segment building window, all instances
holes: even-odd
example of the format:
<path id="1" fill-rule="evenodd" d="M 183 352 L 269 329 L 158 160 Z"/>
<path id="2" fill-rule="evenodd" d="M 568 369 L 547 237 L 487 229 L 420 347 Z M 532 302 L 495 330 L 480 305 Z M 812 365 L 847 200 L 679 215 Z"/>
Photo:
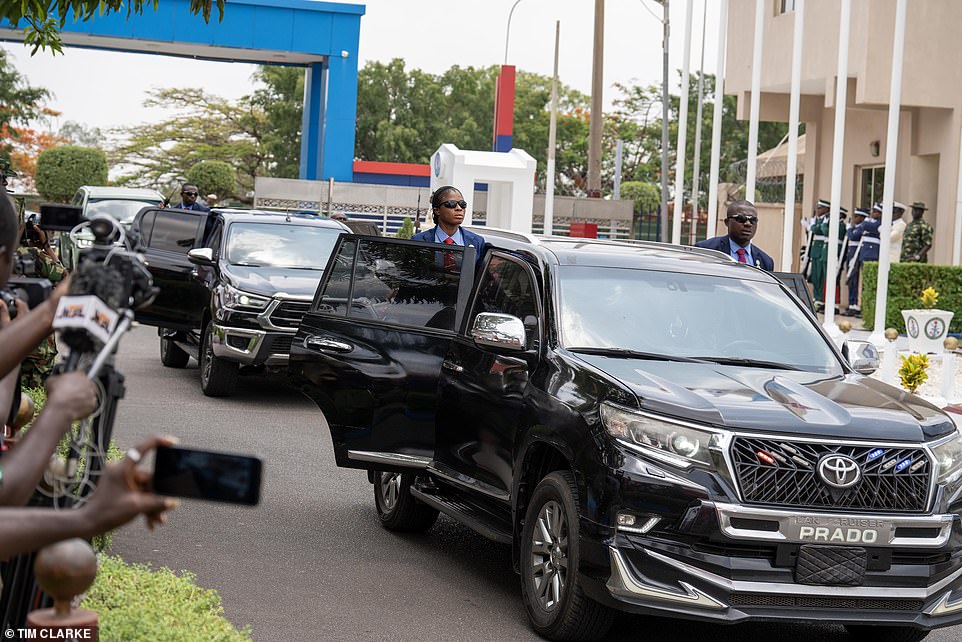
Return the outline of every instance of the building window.
<path id="1" fill-rule="evenodd" d="M 859 168 L 858 173 L 859 182 L 858 191 L 858 207 L 870 209 L 876 203 L 881 201 L 883 190 L 885 169 L 884 165 L 877 165 L 875 166 L 863 167 Z"/>
<path id="2" fill-rule="evenodd" d="M 780 15 L 796 11 L 795 10 L 795 0 L 776 0 L 775 5 L 776 11 L 776 15 Z"/>

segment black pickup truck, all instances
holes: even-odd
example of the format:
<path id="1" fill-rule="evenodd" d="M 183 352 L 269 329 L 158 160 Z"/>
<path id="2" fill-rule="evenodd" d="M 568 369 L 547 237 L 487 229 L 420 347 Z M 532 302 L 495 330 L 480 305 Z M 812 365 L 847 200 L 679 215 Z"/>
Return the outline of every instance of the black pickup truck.
<path id="1" fill-rule="evenodd" d="M 554 640 L 601 639 L 617 611 L 727 623 L 754 621 L 839 623 L 858 641 L 918 642 L 932 629 L 962 624 L 962 437 L 950 417 L 922 399 L 867 376 L 879 365 L 873 345 L 850 340 L 838 349 L 805 305 L 772 275 L 702 248 L 566 238 L 533 238 L 480 229 L 488 244 L 479 264 L 472 248 L 344 234 L 291 346 L 290 371 L 294 383 L 317 403 L 326 417 L 338 466 L 369 469 L 377 514 L 384 527 L 397 531 L 428 530 L 441 512 L 511 548 L 525 606 L 534 630 Z"/>
<path id="2" fill-rule="evenodd" d="M 192 355 L 199 363 L 201 388 L 206 396 L 224 396 L 232 393 L 238 374 L 286 368 L 291 340 L 310 302 L 338 236 L 350 230 L 339 222 L 310 215 L 291 215 L 275 212 L 221 209 L 210 212 L 149 208 L 138 213 L 133 223 L 145 248 L 145 258 L 159 292 L 152 305 L 137 312 L 137 321 L 159 327 L 161 361 L 166 367 L 184 368 Z"/>

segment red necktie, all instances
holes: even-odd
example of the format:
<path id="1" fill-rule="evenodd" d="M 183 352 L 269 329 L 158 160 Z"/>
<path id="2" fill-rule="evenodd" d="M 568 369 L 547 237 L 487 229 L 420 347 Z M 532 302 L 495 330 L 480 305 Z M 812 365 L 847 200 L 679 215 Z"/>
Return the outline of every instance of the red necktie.
<path id="1" fill-rule="evenodd" d="M 454 252 L 450 251 L 444 252 L 443 262 L 443 266 L 446 271 L 452 271 L 456 270 L 456 262 Z M 447 245 L 454 245 L 455 243 L 452 237 L 448 237 L 442 242 Z"/>
<path id="2" fill-rule="evenodd" d="M 746 251 L 742 248 L 738 248 L 736 251 L 738 257 L 738 261 L 741 263 L 747 263 L 746 256 Z"/>

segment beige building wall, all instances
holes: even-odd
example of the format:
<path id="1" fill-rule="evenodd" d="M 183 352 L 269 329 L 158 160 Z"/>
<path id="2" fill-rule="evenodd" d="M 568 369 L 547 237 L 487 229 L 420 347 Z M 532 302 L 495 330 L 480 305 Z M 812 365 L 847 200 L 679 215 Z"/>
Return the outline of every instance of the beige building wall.
<path id="1" fill-rule="evenodd" d="M 904 202 L 923 201 L 930 207 L 925 217 L 935 228 L 935 243 L 929 261 L 946 264 L 952 260 L 962 123 L 962 35 L 962 0 L 912 0 L 907 17 L 895 199 Z M 896 0 L 853 0 L 847 80 L 848 86 L 841 204 L 851 210 L 856 204 L 860 167 L 884 165 L 895 9 Z M 806 123 L 807 141 L 806 157 L 799 159 L 799 171 L 806 177 L 802 212 L 810 213 L 816 199 L 830 197 L 840 2 L 836 0 L 807 0 L 804 30 L 801 120 Z M 761 107 L 761 120 L 787 122 L 795 12 L 778 14 L 779 0 L 766 0 Z M 755 0 L 731 0 L 725 90 L 739 98 L 739 117 L 748 119 Z M 873 143 L 878 141 L 877 156 Z"/>

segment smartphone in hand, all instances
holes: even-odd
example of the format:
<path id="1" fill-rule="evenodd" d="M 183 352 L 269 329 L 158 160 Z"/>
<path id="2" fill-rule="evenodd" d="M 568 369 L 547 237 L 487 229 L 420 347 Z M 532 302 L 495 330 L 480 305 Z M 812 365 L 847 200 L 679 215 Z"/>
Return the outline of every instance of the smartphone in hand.
<path id="1" fill-rule="evenodd" d="M 198 450 L 169 446 L 158 446 L 156 452 L 153 480 L 154 492 L 161 495 L 255 506 L 259 502 L 263 462 L 258 457 Z"/>

